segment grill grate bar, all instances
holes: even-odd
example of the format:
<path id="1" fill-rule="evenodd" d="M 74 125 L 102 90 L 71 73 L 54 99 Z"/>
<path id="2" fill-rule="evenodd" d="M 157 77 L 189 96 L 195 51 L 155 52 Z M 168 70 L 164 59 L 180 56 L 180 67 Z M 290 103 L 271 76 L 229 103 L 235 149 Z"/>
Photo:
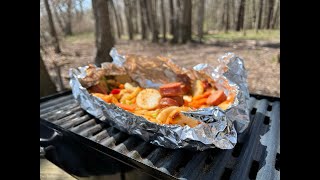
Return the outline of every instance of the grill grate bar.
<path id="1" fill-rule="evenodd" d="M 135 150 L 136 151 L 139 153 L 142 158 L 144 158 L 148 156 L 155 148 L 155 146 L 150 144 L 151 143 L 145 142 L 144 141 L 136 147 Z"/>
<path id="2" fill-rule="evenodd" d="M 69 129 L 78 125 L 91 119 L 92 118 L 88 115 L 85 115 L 85 116 L 74 118 L 73 120 L 66 122 L 63 124 L 61 124 L 62 127 L 69 130 Z"/>
<path id="3" fill-rule="evenodd" d="M 70 131 L 71 131 L 78 134 L 86 128 L 90 128 L 88 127 L 96 125 L 95 124 L 95 119 L 90 119 L 90 120 L 80 124 L 71 128 L 70 127 Z"/>
<path id="4" fill-rule="evenodd" d="M 162 148 L 163 147 L 158 147 L 148 155 L 146 159 L 150 160 L 154 165 L 158 160 L 163 158 L 167 153 L 168 149 Z"/>
<path id="5" fill-rule="evenodd" d="M 54 121 L 60 119 L 77 111 L 82 110 L 80 106 L 76 103 L 72 104 L 69 104 L 56 109 L 57 110 L 50 111 L 52 112 L 45 113 L 39 116 L 42 117 L 40 118 L 46 119 L 50 121 Z"/>
<path id="6" fill-rule="evenodd" d="M 85 112 L 83 111 L 80 111 L 76 112 L 73 114 L 67 116 L 63 118 L 57 120 L 53 122 L 54 124 L 59 125 L 69 122 L 71 122 L 75 119 L 79 117 L 84 116 Z"/>
<path id="7" fill-rule="evenodd" d="M 57 104 L 63 104 L 63 102 L 66 102 L 70 100 L 75 100 L 73 96 L 72 95 L 68 95 L 66 96 L 58 97 L 58 98 L 50 100 L 51 101 L 45 101 L 47 102 L 40 103 L 40 108 L 41 110 L 39 111 L 47 109 L 49 107 L 55 106 Z"/>
<path id="8" fill-rule="evenodd" d="M 183 161 L 184 157 L 183 156 L 188 154 L 183 152 L 185 151 L 181 150 L 175 150 L 171 155 L 170 153 L 168 157 L 167 155 L 166 161 L 165 159 L 160 166 L 161 168 L 166 170 L 167 172 L 168 170 L 168 174 L 173 174 L 173 172 L 179 164 Z"/>
<path id="9" fill-rule="evenodd" d="M 229 163 L 229 160 L 232 160 L 232 151 L 234 150 L 225 150 L 221 151 L 214 156 L 213 157 L 212 163 L 209 163 L 208 166 L 207 174 L 204 174 L 202 178 L 205 179 L 220 179 L 222 176 L 225 170 L 227 163 Z"/>
<path id="10" fill-rule="evenodd" d="M 83 130 L 84 131 L 79 132 L 80 135 L 85 137 L 88 138 L 90 137 L 95 133 L 99 131 L 103 128 L 103 125 L 101 124 L 97 124 L 93 126 Z"/>
<path id="11" fill-rule="evenodd" d="M 98 133 L 94 136 L 90 137 L 91 140 L 97 142 L 98 143 L 103 139 L 107 138 L 108 136 L 107 131 L 108 130 L 104 129 L 102 131 Z"/>
<path id="12" fill-rule="evenodd" d="M 63 107 L 67 107 L 68 105 L 77 104 L 78 104 L 76 100 L 72 99 L 70 99 L 70 100 L 62 102 L 61 104 L 54 105 L 40 110 L 40 114 L 43 114 L 51 112 L 53 113 L 59 109 L 59 108 Z"/>
<path id="13" fill-rule="evenodd" d="M 277 155 L 278 151 L 280 153 L 280 122 L 280 102 L 273 102 L 273 106 L 271 111 L 269 115 L 270 117 L 270 124 L 269 122 L 270 129 L 267 133 L 263 135 L 261 139 L 261 143 L 267 147 L 266 150 L 266 157 L 261 159 L 263 160 L 260 163 L 262 167 L 259 170 L 257 174 L 257 179 L 279 179 L 280 175 L 280 171 L 279 171 L 275 168 L 274 164 L 277 160 Z"/>
<path id="14" fill-rule="evenodd" d="M 133 148 L 137 146 L 137 145 L 142 143 L 142 140 L 136 138 L 132 136 L 130 136 L 130 137 L 123 142 L 123 143 L 129 151 L 135 149 Z"/>
<path id="15" fill-rule="evenodd" d="M 259 151 L 258 146 L 260 142 L 260 131 L 262 126 L 264 126 L 263 121 L 265 115 L 264 115 L 267 109 L 268 103 L 265 99 L 261 99 L 263 100 L 257 101 L 260 103 L 256 104 L 257 108 L 257 112 L 255 115 L 253 121 L 252 119 L 252 124 L 247 135 L 246 135 L 248 139 L 244 144 L 244 148 L 243 146 L 244 151 L 241 152 L 239 158 L 237 159 L 241 159 L 234 169 L 231 175 L 231 179 L 246 179 L 249 177 L 249 173 L 252 161 L 253 161 L 253 156 L 255 156 L 256 152 Z"/>
<path id="16" fill-rule="evenodd" d="M 201 172 L 201 168 L 204 167 L 205 163 L 205 161 L 209 155 L 208 151 L 209 152 L 212 152 L 209 150 L 207 151 L 200 152 L 196 154 L 195 154 L 192 158 L 183 169 L 180 176 L 179 177 L 190 179 L 196 179 L 195 175 L 196 176 L 200 174 L 194 172 Z"/>

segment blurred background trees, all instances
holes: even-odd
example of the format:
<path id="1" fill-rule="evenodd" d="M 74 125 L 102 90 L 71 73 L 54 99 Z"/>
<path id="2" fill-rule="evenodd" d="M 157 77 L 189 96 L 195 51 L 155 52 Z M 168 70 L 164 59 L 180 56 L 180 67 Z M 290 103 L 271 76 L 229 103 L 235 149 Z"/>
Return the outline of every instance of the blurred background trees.
<path id="1" fill-rule="evenodd" d="M 51 38 L 56 39 L 56 33 L 61 38 L 64 36 L 70 36 L 74 34 L 85 33 L 99 31 L 94 29 L 99 27 L 103 28 L 108 27 L 101 32 L 112 29 L 111 34 L 118 39 L 142 39 L 154 42 L 170 40 L 171 43 L 186 43 L 189 41 L 200 41 L 204 35 L 209 35 L 216 31 L 237 31 L 254 29 L 258 31 L 264 29 L 280 29 L 280 0 L 107 0 L 103 1 L 77 0 L 41 0 L 40 3 L 41 38 L 46 38 L 50 34 Z M 104 12 L 103 18 L 99 21 L 97 18 L 98 11 Z M 98 6 L 99 10 L 94 8 L 94 4 L 101 4 L 102 7 Z M 51 44 L 58 44 L 58 40 L 53 40 Z M 107 24 L 103 26 L 96 26 L 99 24 Z M 109 23 L 100 21 L 109 21 Z M 100 23 L 94 23 L 96 21 Z"/>
<path id="2" fill-rule="evenodd" d="M 245 39 L 249 36 L 255 38 L 266 32 L 266 30 L 271 32 L 275 30 L 279 33 L 280 25 L 280 0 L 91 0 L 40 0 L 40 53 L 46 54 L 49 49 L 53 47 L 55 53 L 65 55 L 65 57 L 72 56 L 80 56 L 81 52 L 77 52 L 73 55 L 70 55 L 70 51 L 66 50 L 64 45 L 67 39 L 72 39 L 72 37 L 84 36 L 93 34 L 95 39 L 94 58 L 86 61 L 98 65 L 103 62 L 111 61 L 109 54 L 110 49 L 120 41 L 140 40 L 167 45 L 179 45 L 189 43 L 205 44 L 220 37 L 232 37 L 236 36 L 240 39 Z M 50 62 L 54 65 L 48 68 L 49 71 L 58 72 L 61 67 L 71 62 L 55 62 L 55 58 L 49 61 L 43 56 L 45 62 Z M 59 87 L 58 76 L 56 72 L 56 78 L 52 78 L 57 85 L 58 90 L 64 89 L 64 87 Z"/>

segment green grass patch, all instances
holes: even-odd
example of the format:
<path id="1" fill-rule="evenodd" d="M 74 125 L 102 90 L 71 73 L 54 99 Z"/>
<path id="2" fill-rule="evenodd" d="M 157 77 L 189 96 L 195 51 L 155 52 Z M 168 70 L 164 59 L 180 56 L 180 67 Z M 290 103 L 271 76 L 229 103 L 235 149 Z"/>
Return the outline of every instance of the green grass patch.
<path id="1" fill-rule="evenodd" d="M 280 41 L 280 30 L 260 30 L 257 32 L 254 30 L 246 30 L 246 34 L 244 35 L 243 31 L 238 32 L 234 31 L 230 31 L 227 33 L 222 32 L 224 31 L 209 33 L 211 34 L 205 34 L 203 38 L 204 41 L 216 40 L 223 41 L 232 41 L 251 40 L 255 40 L 276 41 Z M 69 43 L 77 43 L 94 42 L 94 32 L 87 32 L 85 33 L 81 33 L 70 36 L 65 37 L 64 40 Z M 141 39 L 141 35 L 139 34 L 135 34 L 134 36 L 134 40 Z M 129 40 L 129 37 L 126 35 L 122 35 L 121 38 L 123 40 Z M 198 35 L 194 34 L 192 36 L 194 40 L 198 40 Z M 172 35 L 168 33 L 167 35 L 167 39 L 171 40 L 172 36 Z M 159 38 L 162 38 L 162 34 L 159 33 Z M 151 39 L 151 37 L 148 38 Z"/>
<path id="2" fill-rule="evenodd" d="M 229 31 L 228 33 L 220 32 L 209 34 L 204 35 L 204 40 L 207 41 L 212 39 L 216 40 L 229 41 L 250 40 L 257 40 L 276 41 L 280 41 L 280 30 L 260 30 L 257 32 L 254 30 L 246 30 L 246 31 L 245 35 L 243 31 L 238 32 L 236 31 Z"/>
<path id="3" fill-rule="evenodd" d="M 65 41 L 71 43 L 87 42 L 91 42 L 94 41 L 94 32 L 85 32 L 87 33 L 82 33 L 71 35 L 73 36 L 68 36 L 64 38 Z"/>

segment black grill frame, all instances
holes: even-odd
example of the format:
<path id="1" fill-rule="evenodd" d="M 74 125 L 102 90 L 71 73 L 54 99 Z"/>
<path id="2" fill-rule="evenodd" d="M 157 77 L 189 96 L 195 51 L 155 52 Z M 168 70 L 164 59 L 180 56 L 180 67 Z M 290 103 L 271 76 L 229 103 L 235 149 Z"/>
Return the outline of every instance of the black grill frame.
<path id="1" fill-rule="evenodd" d="M 52 119 L 40 115 L 40 123 L 59 132 L 64 136 L 69 137 L 73 140 L 78 142 L 85 146 L 89 147 L 98 152 L 130 166 L 140 170 L 156 178 L 165 179 L 174 179 L 178 178 L 195 179 L 254 179 L 258 175 L 252 170 L 259 170 L 266 164 L 266 146 L 262 148 L 259 142 L 260 135 L 264 134 L 270 130 L 270 124 L 274 121 L 280 121 L 279 110 L 280 112 L 280 98 L 276 97 L 270 97 L 261 95 L 251 94 L 251 100 L 255 103 L 251 103 L 250 110 L 252 112 L 256 109 L 255 113 L 250 115 L 253 121 L 246 130 L 246 131 L 238 136 L 238 143 L 234 150 L 227 150 L 213 149 L 202 152 L 200 151 L 193 152 L 188 150 L 174 150 L 157 147 L 120 131 L 108 138 L 118 138 L 122 140 L 115 149 L 115 146 L 107 147 L 100 143 L 108 144 L 109 142 L 100 141 L 98 143 L 83 136 L 90 134 L 90 129 L 95 132 L 95 128 L 99 129 L 99 124 L 103 123 L 85 112 L 76 107 L 74 111 L 68 109 L 60 114 L 54 113 L 48 110 L 56 110 L 53 106 L 68 102 L 67 97 L 71 95 L 71 91 L 66 91 L 40 99 L 40 105 L 46 103 L 47 105 L 40 107 L 40 111 L 52 114 L 52 117 L 65 116 L 68 112 L 70 117 L 77 117 L 77 112 L 80 117 L 83 113 L 87 120 L 82 120 L 78 118 L 81 125 L 89 122 L 89 128 L 84 130 L 73 128 L 76 133 L 70 131 L 70 127 L 67 129 L 62 127 L 69 121 L 67 117 L 64 122 L 60 119 L 60 124 L 52 122 Z M 145 150 L 145 148 L 153 148 L 149 155 L 141 159 L 129 157 L 130 153 L 136 153 L 131 150 L 122 152 L 123 145 L 126 148 L 136 149 L 139 155 L 139 148 Z M 158 169 L 149 165 L 145 159 L 155 159 L 155 166 L 158 166 Z M 96 135 L 107 129 L 109 128 L 105 123 L 102 128 Z M 183 164 L 182 171 L 179 163 L 173 164 L 166 161 L 173 162 L 179 161 Z M 254 162 L 261 162 L 256 166 L 251 167 Z M 139 142 L 134 145 L 129 143 L 136 140 Z M 194 155 L 188 159 L 182 155 Z M 269 117 L 269 124 L 264 124 L 268 122 L 264 117 Z M 268 111 L 268 106 L 272 106 L 272 111 Z M 240 146 L 241 150 L 237 152 Z M 281 152 L 273 152 L 279 154 Z"/>

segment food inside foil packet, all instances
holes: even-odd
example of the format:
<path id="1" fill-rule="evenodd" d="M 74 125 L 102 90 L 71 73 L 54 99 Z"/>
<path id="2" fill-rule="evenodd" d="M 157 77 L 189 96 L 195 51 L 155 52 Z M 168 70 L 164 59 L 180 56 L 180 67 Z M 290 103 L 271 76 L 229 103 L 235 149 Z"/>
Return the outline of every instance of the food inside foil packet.
<path id="1" fill-rule="evenodd" d="M 86 88 L 91 95 L 101 99 L 107 103 L 112 103 L 119 107 L 136 115 L 141 116 L 154 123 L 161 124 L 175 124 L 183 126 L 187 125 L 192 128 L 201 123 L 200 121 L 186 116 L 181 112 L 196 110 L 196 109 L 217 106 L 224 110 L 230 105 L 232 104 L 235 98 L 235 94 L 231 93 L 226 94 L 223 90 L 217 88 L 214 81 L 211 78 L 199 80 L 199 79 L 192 81 L 186 74 L 178 74 L 180 81 L 172 82 L 164 84 L 156 88 L 142 88 L 133 80 L 127 75 L 110 75 L 106 76 L 103 68 L 99 68 L 90 64 L 86 70 L 86 77 L 82 78 L 81 81 L 82 86 Z"/>

